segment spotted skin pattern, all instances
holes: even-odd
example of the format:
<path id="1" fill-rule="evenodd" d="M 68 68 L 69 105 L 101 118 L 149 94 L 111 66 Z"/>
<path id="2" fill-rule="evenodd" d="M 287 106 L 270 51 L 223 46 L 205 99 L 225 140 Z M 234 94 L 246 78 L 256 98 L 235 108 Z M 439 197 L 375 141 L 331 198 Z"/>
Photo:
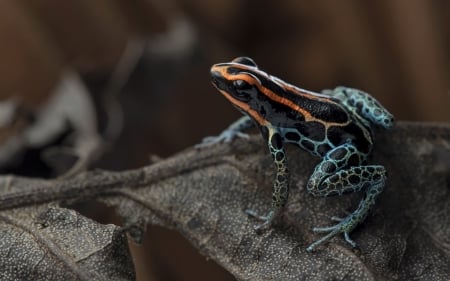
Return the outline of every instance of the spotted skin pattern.
<path id="1" fill-rule="evenodd" d="M 289 174 L 284 146 L 285 143 L 293 144 L 323 159 L 317 165 L 307 183 L 307 191 L 314 196 L 324 197 L 362 191 L 364 195 L 356 210 L 344 218 L 333 218 L 338 224 L 328 227 L 314 228 L 314 232 L 327 233 L 323 237 L 310 245 L 306 250 L 311 251 L 338 234 L 343 234 L 346 241 L 353 246 L 357 245 L 350 239 L 349 234 L 356 226 L 364 220 L 376 199 L 384 189 L 386 178 L 385 168 L 380 165 L 367 165 L 366 161 L 373 148 L 373 127 L 380 126 L 387 129 L 393 126 L 394 118 L 381 104 L 368 94 L 357 89 L 338 87 L 332 90 L 325 90 L 320 94 L 298 88 L 264 72 L 258 68 L 252 59 L 240 56 L 231 62 L 213 65 L 211 72 L 213 84 L 244 116 L 217 137 L 210 137 L 203 140 L 206 145 L 221 141 L 227 141 L 235 137 L 246 137 L 242 132 L 254 124 L 260 129 L 263 137 L 267 142 L 269 150 L 274 160 L 276 172 L 272 196 L 272 209 L 265 215 L 258 215 L 254 210 L 245 210 L 248 214 L 263 221 L 255 230 L 260 231 L 264 228 L 270 226 L 287 202 L 289 194 Z"/>
<path id="2" fill-rule="evenodd" d="M 265 221 L 254 229 L 258 232 L 270 224 L 287 202 L 289 194 L 289 172 L 287 168 L 286 155 L 283 145 L 282 137 L 275 128 L 269 126 L 267 129 L 269 150 L 274 160 L 274 163 L 277 171 L 273 187 L 272 198 L 272 210 L 267 215 L 263 216 L 258 215 L 254 210 L 246 210 L 246 213 Z"/>
<path id="3" fill-rule="evenodd" d="M 286 158 L 281 135 L 273 128 L 269 128 L 269 148 L 270 152 L 273 157 L 277 172 L 274 184 L 273 193 L 273 197 L 272 204 L 274 208 L 279 208 L 284 207 L 287 201 L 288 197 L 289 189 L 288 190 L 289 173 L 287 169 Z"/>
<path id="4" fill-rule="evenodd" d="M 390 127 L 394 120 L 392 115 L 386 115 L 381 104 L 367 93 L 357 89 L 349 88 L 340 86 L 332 90 L 325 90 L 321 93 L 329 95 L 340 100 L 342 105 L 343 105 L 351 112 L 356 116 L 362 116 L 361 121 L 365 123 L 366 125 L 370 125 L 368 121 L 370 121 L 374 124 L 385 127 Z"/>

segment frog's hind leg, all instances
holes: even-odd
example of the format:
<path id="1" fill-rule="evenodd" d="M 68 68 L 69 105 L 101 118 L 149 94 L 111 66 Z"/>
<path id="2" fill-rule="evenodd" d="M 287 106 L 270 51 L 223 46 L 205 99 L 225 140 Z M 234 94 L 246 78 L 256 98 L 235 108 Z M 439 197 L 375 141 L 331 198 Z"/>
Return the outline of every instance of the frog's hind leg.
<path id="1" fill-rule="evenodd" d="M 332 150 L 327 153 L 322 162 L 318 164 L 308 183 L 308 191 L 315 196 L 323 197 L 352 192 L 357 192 L 364 189 L 365 193 L 358 207 L 353 213 L 342 219 L 333 218 L 340 222 L 332 227 L 314 228 L 314 232 L 328 232 L 325 236 L 310 245 L 306 250 L 311 251 L 318 246 L 340 233 L 344 234 L 345 240 L 353 246 L 357 245 L 350 239 L 349 234 L 356 226 L 364 220 L 379 194 L 383 191 L 386 177 L 385 167 L 378 165 L 359 165 L 362 161 L 364 157 L 350 144 L 345 144 Z"/>
<path id="2" fill-rule="evenodd" d="M 337 99 L 351 112 L 362 117 L 361 121 L 368 120 L 373 124 L 383 127 L 387 129 L 392 127 L 394 123 L 394 118 L 392 114 L 386 109 L 374 98 L 367 93 L 361 90 L 357 89 L 340 86 L 332 90 L 323 90 L 322 94 L 328 95 Z"/>

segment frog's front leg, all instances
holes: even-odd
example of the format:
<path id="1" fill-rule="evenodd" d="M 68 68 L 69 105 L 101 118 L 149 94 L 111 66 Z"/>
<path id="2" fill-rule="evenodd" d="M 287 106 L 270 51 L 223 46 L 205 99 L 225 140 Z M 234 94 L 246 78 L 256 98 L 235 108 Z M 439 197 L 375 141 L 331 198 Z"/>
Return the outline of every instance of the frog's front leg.
<path id="1" fill-rule="evenodd" d="M 364 160 L 365 155 L 358 152 L 356 148 L 351 144 L 345 144 L 329 151 L 324 158 L 322 162 L 317 165 L 313 174 L 309 180 L 307 188 L 309 192 L 316 196 L 324 197 L 351 192 L 356 192 L 365 189 L 365 195 L 354 212 L 342 219 L 333 218 L 340 222 L 332 227 L 314 228 L 314 232 L 327 232 L 328 234 L 310 245 L 306 250 L 311 251 L 318 246 L 340 233 L 344 234 L 345 240 L 354 247 L 357 245 L 350 239 L 349 234 L 356 226 L 364 220 L 379 194 L 383 191 L 386 178 L 386 172 L 384 167 L 380 165 L 358 165 Z"/>
<path id="2" fill-rule="evenodd" d="M 221 142 L 225 142 L 226 143 L 232 140 L 237 137 L 244 138 L 249 138 L 248 134 L 242 132 L 254 126 L 254 122 L 251 118 L 247 116 L 243 116 L 233 123 L 218 136 L 213 136 L 205 137 L 200 144 L 198 144 L 194 147 L 199 148 Z"/>
<path id="3" fill-rule="evenodd" d="M 270 226 L 281 210 L 285 205 L 287 201 L 289 193 L 289 172 L 287 167 L 285 150 L 283 146 L 283 141 L 281 136 L 275 127 L 268 127 L 267 136 L 268 144 L 271 155 L 272 155 L 277 169 L 275 181 L 273 186 L 272 201 L 272 210 L 267 215 L 261 216 L 252 210 L 246 210 L 246 213 L 263 221 L 263 223 L 254 228 L 257 232 L 266 227 Z"/>

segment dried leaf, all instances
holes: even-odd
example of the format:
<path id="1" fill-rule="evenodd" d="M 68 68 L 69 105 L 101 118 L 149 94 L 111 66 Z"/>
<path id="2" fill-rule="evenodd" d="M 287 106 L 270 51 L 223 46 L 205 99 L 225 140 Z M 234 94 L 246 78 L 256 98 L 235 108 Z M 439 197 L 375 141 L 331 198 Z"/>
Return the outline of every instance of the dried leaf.
<path id="1" fill-rule="evenodd" d="M 129 253 L 126 236 L 116 225 L 102 225 L 84 217 L 72 210 L 41 205 L 41 206 L 5 211 L 0 214 L 0 280 L 134 280 L 135 276 L 132 261 Z"/>
<path id="2" fill-rule="evenodd" d="M 385 164 L 389 176 L 387 187 L 369 216 L 351 235 L 360 248 L 352 250 L 341 237 L 335 238 L 312 254 L 305 251 L 306 246 L 320 237 L 312 232 L 312 227 L 331 225 L 330 216 L 341 215 L 356 208 L 361 195 L 356 194 L 326 198 L 315 198 L 306 193 L 305 183 L 319 160 L 292 146 L 288 150 L 292 189 L 287 207 L 273 227 L 261 235 L 255 234 L 253 228 L 257 222 L 242 211 L 250 207 L 261 213 L 269 209 L 274 171 L 272 160 L 259 136 L 197 150 L 191 149 L 142 169 L 118 173 L 108 172 L 89 172 L 67 181 L 44 181 L 34 184 L 23 178 L 1 177 L 0 209 L 9 210 L 14 207 L 16 212 L 32 204 L 56 203 L 65 200 L 83 200 L 88 197 L 94 197 L 111 205 L 124 217 L 125 225 L 139 241 L 146 223 L 158 224 L 178 230 L 203 254 L 215 260 L 240 280 L 427 280 L 446 280 L 450 275 L 450 179 L 450 126 L 442 125 L 401 123 L 393 131 L 379 132 L 371 163 Z"/>

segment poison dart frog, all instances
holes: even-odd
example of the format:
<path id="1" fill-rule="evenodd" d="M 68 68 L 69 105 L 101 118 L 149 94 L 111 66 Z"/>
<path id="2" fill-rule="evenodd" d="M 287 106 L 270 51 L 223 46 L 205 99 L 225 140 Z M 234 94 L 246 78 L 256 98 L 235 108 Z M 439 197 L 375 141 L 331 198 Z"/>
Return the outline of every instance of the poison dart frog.
<path id="1" fill-rule="evenodd" d="M 364 220 L 375 201 L 385 187 L 386 173 L 384 166 L 378 165 L 367 165 L 366 160 L 373 147 L 373 127 L 378 126 L 388 129 L 394 125 L 394 117 L 381 104 L 368 94 L 360 90 L 344 87 L 338 87 L 332 90 L 324 90 L 320 94 L 293 86 L 259 69 L 253 60 L 247 57 L 238 57 L 230 62 L 216 64 L 211 67 L 212 84 L 244 115 L 218 136 L 205 138 L 199 147 L 223 141 L 228 142 L 237 137 L 248 138 L 244 131 L 256 124 L 268 146 L 276 167 L 276 175 L 273 187 L 271 211 L 262 216 L 251 210 L 246 210 L 247 214 L 263 222 L 254 228 L 258 231 L 270 226 L 287 202 L 289 193 L 289 172 L 286 159 L 285 144 L 291 143 L 321 158 L 307 182 L 307 191 L 314 196 L 324 197 L 352 192 L 364 191 L 364 196 L 355 211 L 343 218 L 332 217 L 338 224 L 328 227 L 313 228 L 313 232 L 326 233 L 322 238 L 312 243 L 306 250 L 311 251 L 335 236 L 342 233 L 345 239 L 351 246 L 356 247 L 356 243 L 349 237 L 349 233 Z"/>

